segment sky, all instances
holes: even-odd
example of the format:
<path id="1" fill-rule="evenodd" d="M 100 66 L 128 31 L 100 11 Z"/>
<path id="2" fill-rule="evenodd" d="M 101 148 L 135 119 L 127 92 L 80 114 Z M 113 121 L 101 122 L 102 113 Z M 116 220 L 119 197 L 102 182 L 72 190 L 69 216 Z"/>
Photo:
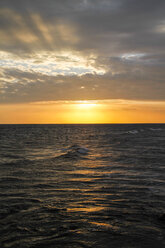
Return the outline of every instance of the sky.
<path id="1" fill-rule="evenodd" d="M 0 123 L 122 123 L 165 123 L 165 0 L 159 0 L 53 0 L 0 0 Z"/>

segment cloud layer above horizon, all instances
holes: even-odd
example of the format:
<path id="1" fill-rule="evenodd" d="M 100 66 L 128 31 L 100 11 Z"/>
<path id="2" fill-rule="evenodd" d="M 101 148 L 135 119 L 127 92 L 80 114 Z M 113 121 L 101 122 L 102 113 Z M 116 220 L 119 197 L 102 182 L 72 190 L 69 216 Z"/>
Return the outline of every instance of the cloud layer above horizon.
<path id="1" fill-rule="evenodd" d="M 16 0 L 0 0 L 0 103 L 16 103 L 46 101 L 69 100 L 90 100 L 117 99 L 159 101 L 165 100 L 165 1 L 159 0 L 145 0 L 141 1 L 135 0 L 65 0 L 61 1 L 57 0 L 30 0 L 26 1 Z"/>

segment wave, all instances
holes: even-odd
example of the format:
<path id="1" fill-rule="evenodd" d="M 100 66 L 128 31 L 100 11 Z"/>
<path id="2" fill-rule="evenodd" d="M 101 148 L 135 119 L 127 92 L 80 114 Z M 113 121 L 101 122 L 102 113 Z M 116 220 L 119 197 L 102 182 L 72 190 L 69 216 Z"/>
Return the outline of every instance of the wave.
<path id="1" fill-rule="evenodd" d="M 89 149 L 85 147 L 77 145 L 78 144 L 73 144 L 75 145 L 70 146 L 67 148 L 62 150 L 60 155 L 59 155 L 54 158 L 59 158 L 74 159 L 82 158 L 85 159 L 83 158 L 87 159 L 87 157 L 86 157 L 89 153 Z"/>
<path id="2" fill-rule="evenodd" d="M 126 133 L 132 134 L 136 134 L 140 132 L 137 130 L 131 130 Z"/>
<path id="3" fill-rule="evenodd" d="M 25 182 L 25 178 L 21 178 L 23 179 L 17 177 L 9 176 L 7 177 L 1 177 L 0 179 L 0 183 L 13 183 L 14 182 L 21 183 Z"/>
<path id="4" fill-rule="evenodd" d="M 162 131 L 164 129 L 160 128 L 151 128 L 148 130 L 155 131 Z"/>
<path id="5" fill-rule="evenodd" d="M 146 129 L 137 129 L 139 130 L 136 129 L 127 131 L 126 133 L 129 134 L 136 134 L 144 132 L 152 131 L 153 132 L 159 132 L 164 130 L 161 128 L 148 128 Z"/>

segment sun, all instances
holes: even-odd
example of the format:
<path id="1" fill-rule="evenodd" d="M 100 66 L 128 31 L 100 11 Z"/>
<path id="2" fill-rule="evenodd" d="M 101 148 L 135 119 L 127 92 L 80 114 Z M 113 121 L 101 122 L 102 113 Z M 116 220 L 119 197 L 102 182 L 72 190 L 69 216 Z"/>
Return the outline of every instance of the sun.
<path id="1" fill-rule="evenodd" d="M 97 103 L 88 101 L 77 101 L 75 104 L 75 108 L 79 110 L 86 111 L 92 110 L 93 109 L 97 107 Z"/>
<path id="2" fill-rule="evenodd" d="M 71 111 L 69 115 L 69 122 L 74 123 L 98 123 L 101 118 L 99 108 L 100 106 L 97 101 L 89 101 L 86 100 L 82 101 L 78 101 L 72 102 L 71 106 L 70 104 L 70 109 Z"/>

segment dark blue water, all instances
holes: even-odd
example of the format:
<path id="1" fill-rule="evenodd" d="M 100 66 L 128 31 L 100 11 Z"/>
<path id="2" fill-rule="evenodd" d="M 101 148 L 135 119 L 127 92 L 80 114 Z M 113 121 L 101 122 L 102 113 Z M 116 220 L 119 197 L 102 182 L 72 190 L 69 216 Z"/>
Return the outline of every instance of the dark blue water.
<path id="1" fill-rule="evenodd" d="M 0 125 L 0 248 L 61 248 L 98 247 L 105 248 L 114 247 L 133 248 L 153 247 L 165 248 L 165 124 L 147 125 Z"/>

